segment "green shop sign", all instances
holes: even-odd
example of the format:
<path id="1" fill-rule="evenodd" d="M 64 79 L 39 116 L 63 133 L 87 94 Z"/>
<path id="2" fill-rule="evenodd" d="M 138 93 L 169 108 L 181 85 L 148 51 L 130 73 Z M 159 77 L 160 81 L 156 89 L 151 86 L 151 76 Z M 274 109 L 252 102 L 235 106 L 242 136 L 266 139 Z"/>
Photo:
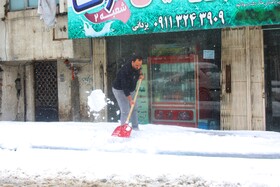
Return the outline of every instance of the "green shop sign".
<path id="1" fill-rule="evenodd" d="M 141 34 L 168 32 L 174 32 L 190 30 L 208 29 L 241 26 L 252 26 L 278 24 L 280 23 L 280 0 L 193 0 L 68 0 L 68 18 L 69 38 L 83 38 L 96 37 Z"/>

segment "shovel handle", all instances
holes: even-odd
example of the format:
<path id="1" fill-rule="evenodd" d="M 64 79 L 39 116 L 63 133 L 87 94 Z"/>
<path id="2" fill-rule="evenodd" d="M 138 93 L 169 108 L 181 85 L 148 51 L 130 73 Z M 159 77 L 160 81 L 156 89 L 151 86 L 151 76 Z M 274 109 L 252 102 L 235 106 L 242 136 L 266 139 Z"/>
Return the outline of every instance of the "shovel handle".
<path id="1" fill-rule="evenodd" d="M 132 112 L 134 108 L 134 107 L 136 101 L 140 86 L 141 86 L 142 79 L 139 79 L 138 82 L 135 95 L 134 96 L 134 100 L 133 98 L 134 103 L 132 106 L 131 104 L 130 110 L 128 116 L 126 120 L 126 124 L 129 124 L 129 122 Z"/>

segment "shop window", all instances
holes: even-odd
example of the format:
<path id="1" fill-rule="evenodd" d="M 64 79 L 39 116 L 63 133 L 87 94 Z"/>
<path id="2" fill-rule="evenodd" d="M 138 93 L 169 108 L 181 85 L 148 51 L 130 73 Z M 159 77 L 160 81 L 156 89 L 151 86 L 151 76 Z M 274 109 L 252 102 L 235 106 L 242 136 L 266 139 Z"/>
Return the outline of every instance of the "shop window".
<path id="1" fill-rule="evenodd" d="M 9 3 L 10 6 L 9 7 L 10 11 L 15 11 L 28 9 L 37 8 L 38 6 L 38 0 L 11 0 L 9 1 L 10 5 Z M 56 3 L 59 4 L 59 0 L 56 0 Z"/>
<path id="2" fill-rule="evenodd" d="M 264 52 L 265 74 L 265 78 L 266 100 L 266 129 L 272 131 L 276 131 L 280 132 L 280 122 L 279 124 L 280 118 L 280 42 L 279 44 L 280 38 L 280 29 L 278 25 L 278 28 L 269 27 L 264 29 Z"/>
<path id="3" fill-rule="evenodd" d="M 220 119 L 220 98 L 221 48 L 221 34 L 220 30 L 209 30 L 205 31 L 197 31 L 170 33 L 163 33 L 144 35 L 139 35 L 116 37 L 107 38 L 108 55 L 108 65 L 107 69 L 109 73 L 108 80 L 109 87 L 115 76 L 115 75 L 131 54 L 135 53 L 143 55 L 143 70 L 146 78 L 147 84 L 142 82 L 141 91 L 138 100 L 138 104 L 140 103 L 138 110 L 140 123 L 145 123 L 174 125 L 212 129 L 219 129 Z M 110 117 L 116 121 L 119 118 L 115 116 L 117 108 L 113 108 Z M 114 99 L 114 95 L 109 93 L 110 99 Z"/>

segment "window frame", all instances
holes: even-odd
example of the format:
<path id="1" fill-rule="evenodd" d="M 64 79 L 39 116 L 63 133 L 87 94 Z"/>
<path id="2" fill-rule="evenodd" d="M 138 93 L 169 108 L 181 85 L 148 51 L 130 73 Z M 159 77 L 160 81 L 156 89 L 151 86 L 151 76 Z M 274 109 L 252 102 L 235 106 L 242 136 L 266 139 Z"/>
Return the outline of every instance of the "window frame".
<path id="1" fill-rule="evenodd" d="M 26 10 L 30 9 L 34 9 L 38 8 L 38 0 L 10 0 L 9 3 L 9 10 L 10 12 Z M 56 0 L 56 4 L 58 5 L 60 0 Z"/>

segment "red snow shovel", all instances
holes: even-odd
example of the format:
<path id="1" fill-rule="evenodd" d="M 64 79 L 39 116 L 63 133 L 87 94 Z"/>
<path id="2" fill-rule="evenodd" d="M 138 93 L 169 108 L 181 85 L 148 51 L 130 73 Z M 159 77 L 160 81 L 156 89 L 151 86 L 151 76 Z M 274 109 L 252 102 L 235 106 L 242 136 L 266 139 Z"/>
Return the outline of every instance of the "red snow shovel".
<path id="1" fill-rule="evenodd" d="M 128 137 L 126 138 L 130 137 L 131 131 L 132 131 L 132 127 L 129 125 L 129 121 L 135 104 L 134 104 L 131 107 L 127 118 L 125 124 L 119 125 L 121 126 L 115 127 L 117 128 L 113 131 L 112 136 L 123 137 Z M 133 100 L 134 102 L 135 103 L 137 98 L 138 93 L 142 80 L 143 79 L 139 79 L 138 84 L 137 86 L 135 95 Z"/>

